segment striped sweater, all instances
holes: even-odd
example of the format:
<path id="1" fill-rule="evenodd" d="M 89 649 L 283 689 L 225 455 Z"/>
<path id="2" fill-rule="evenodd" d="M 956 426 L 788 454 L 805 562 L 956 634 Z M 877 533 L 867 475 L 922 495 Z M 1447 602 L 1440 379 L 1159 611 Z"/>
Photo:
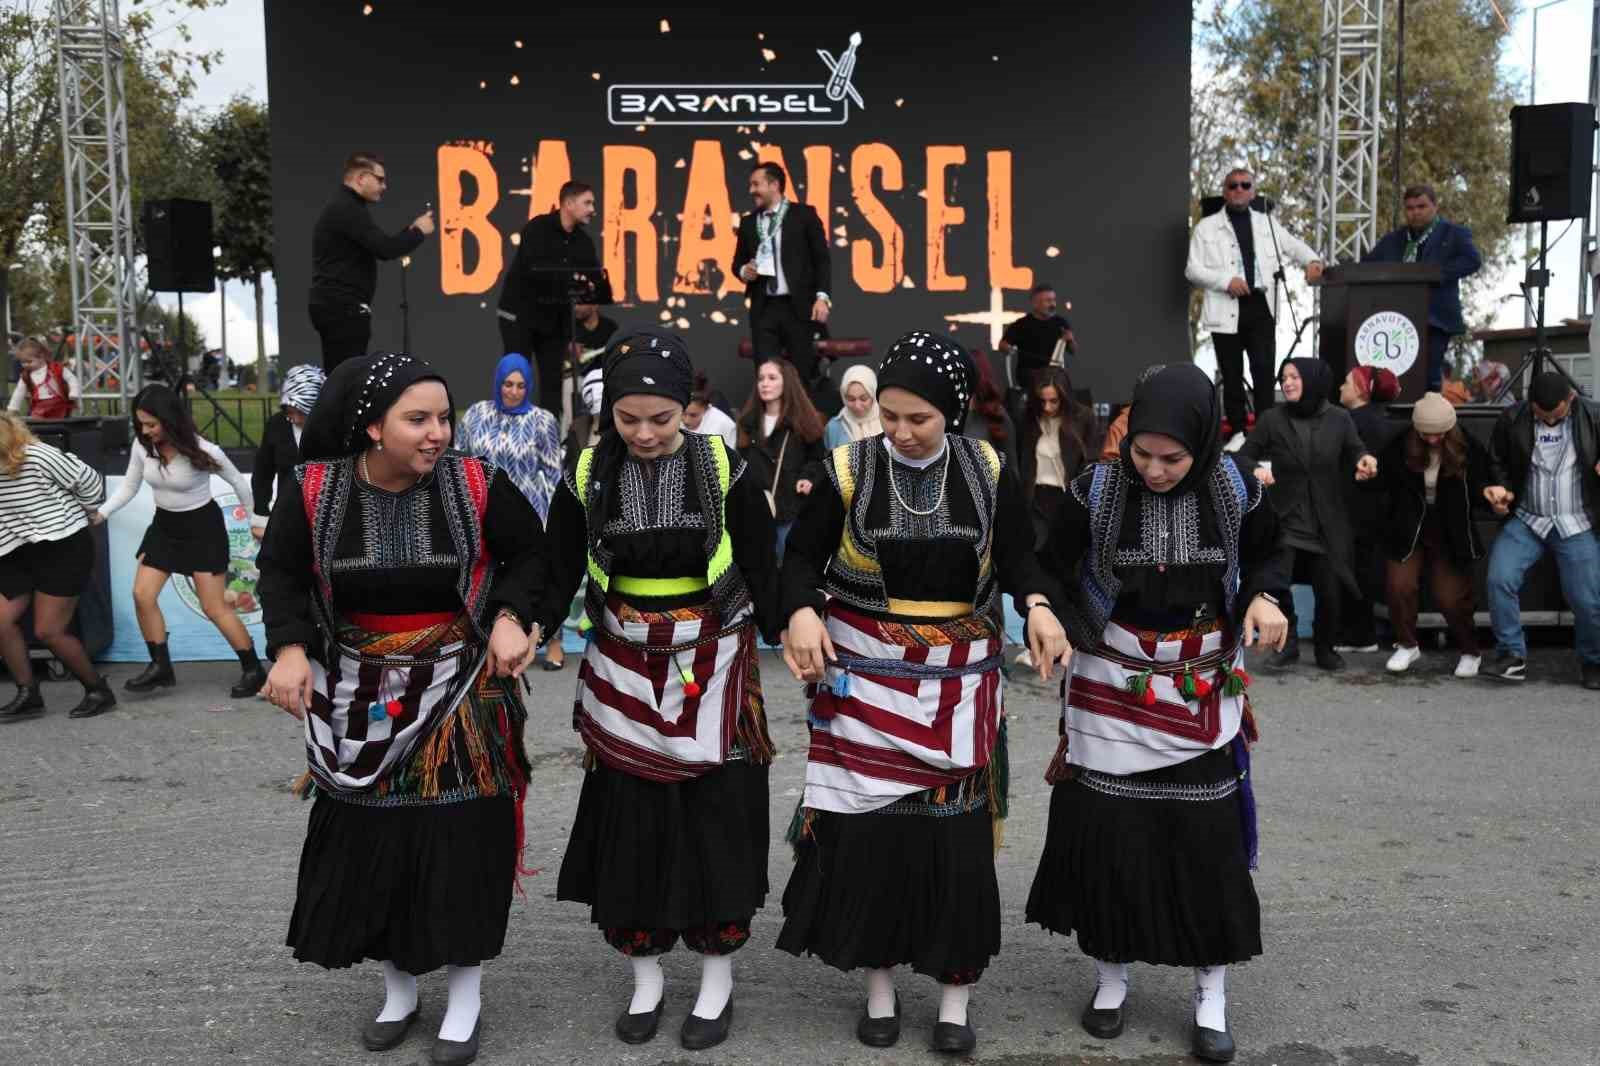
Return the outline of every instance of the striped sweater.
<path id="1" fill-rule="evenodd" d="M 33 442 L 27 446 L 25 459 L 15 475 L 0 474 L 0 555 L 8 554 L 27 543 L 63 540 L 89 525 L 86 509 L 94 507 L 105 498 L 105 486 L 101 475 L 76 457 L 43 443 Z"/>

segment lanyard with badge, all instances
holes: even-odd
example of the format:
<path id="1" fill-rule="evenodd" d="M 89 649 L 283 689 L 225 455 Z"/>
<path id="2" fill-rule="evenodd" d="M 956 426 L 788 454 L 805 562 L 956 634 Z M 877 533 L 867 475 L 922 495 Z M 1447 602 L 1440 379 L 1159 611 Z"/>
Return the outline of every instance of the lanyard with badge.
<path id="1" fill-rule="evenodd" d="M 757 216 L 756 224 L 758 243 L 753 262 L 759 276 L 775 278 L 777 274 L 777 256 L 776 251 L 777 237 L 788 207 L 788 202 L 785 198 L 774 211 Z"/>

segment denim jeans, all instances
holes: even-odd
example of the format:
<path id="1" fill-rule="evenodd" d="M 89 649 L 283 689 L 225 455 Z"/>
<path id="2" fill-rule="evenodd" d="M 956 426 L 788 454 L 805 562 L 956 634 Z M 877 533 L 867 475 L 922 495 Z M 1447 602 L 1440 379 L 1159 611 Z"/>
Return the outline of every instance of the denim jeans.
<path id="1" fill-rule="evenodd" d="M 1553 529 L 1549 538 L 1542 541 L 1520 518 L 1512 517 L 1503 527 L 1492 548 L 1487 576 L 1491 623 L 1500 652 L 1526 657 L 1526 642 L 1520 619 L 1520 594 L 1527 571 L 1549 550 L 1555 554 L 1563 594 L 1575 617 L 1576 647 L 1583 663 L 1600 664 L 1600 542 L 1592 530 L 1563 539 Z"/>
<path id="2" fill-rule="evenodd" d="M 779 523 L 775 524 L 775 550 L 777 563 L 781 565 L 784 558 L 787 536 L 794 523 L 790 522 Z"/>

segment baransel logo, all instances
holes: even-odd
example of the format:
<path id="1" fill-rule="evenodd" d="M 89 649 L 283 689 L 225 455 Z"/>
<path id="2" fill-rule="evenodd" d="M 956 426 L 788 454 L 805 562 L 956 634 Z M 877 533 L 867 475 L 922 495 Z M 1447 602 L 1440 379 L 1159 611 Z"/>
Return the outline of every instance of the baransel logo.
<path id="1" fill-rule="evenodd" d="M 827 81 L 819 84 L 719 84 L 713 85 L 645 84 L 612 85 L 608 89 L 608 118 L 613 125 L 636 125 L 646 122 L 663 125 L 735 125 L 757 123 L 772 125 L 842 125 L 848 121 L 851 101 L 864 110 L 862 98 L 852 83 L 861 33 L 851 33 L 847 50 L 836 60 L 827 49 L 816 49 L 819 57 L 829 72 Z"/>

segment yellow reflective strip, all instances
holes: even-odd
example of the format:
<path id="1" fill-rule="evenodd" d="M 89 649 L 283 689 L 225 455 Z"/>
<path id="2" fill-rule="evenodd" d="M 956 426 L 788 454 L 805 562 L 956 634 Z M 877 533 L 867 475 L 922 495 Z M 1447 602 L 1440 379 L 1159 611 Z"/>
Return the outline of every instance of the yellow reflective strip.
<path id="1" fill-rule="evenodd" d="M 710 587 L 705 579 L 697 577 L 647 578 L 616 575 L 612 581 L 612 587 L 618 594 L 659 597 L 681 595 L 702 591 Z"/>
<path id="2" fill-rule="evenodd" d="M 580 505 L 587 509 L 588 503 L 587 496 L 595 450 L 591 447 L 582 450 L 574 473 L 574 481 Z M 586 552 L 586 569 L 590 579 L 604 592 L 609 590 L 609 577 L 601 568 L 591 552 Z"/>
<path id="3" fill-rule="evenodd" d="M 935 618 L 956 618 L 971 615 L 974 609 L 972 603 L 955 601 L 923 601 L 890 597 L 887 601 L 889 612 L 894 615 L 908 617 Z"/>

